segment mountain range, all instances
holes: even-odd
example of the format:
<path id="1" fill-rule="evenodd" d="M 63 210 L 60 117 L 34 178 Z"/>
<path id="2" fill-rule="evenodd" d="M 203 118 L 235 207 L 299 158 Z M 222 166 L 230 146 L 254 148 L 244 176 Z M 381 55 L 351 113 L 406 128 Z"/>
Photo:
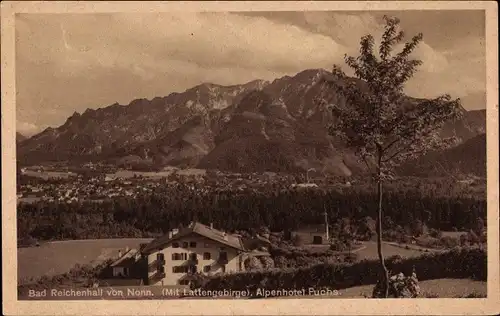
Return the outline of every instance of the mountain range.
<path id="1" fill-rule="evenodd" d="M 286 76 L 270 82 L 258 80 L 239 85 L 228 86 L 206 83 L 191 88 L 181 93 L 173 93 L 168 96 L 134 100 L 128 105 L 113 104 L 106 107 L 74 114 L 68 118 L 64 124 L 56 128 L 48 128 L 42 132 L 18 143 L 17 153 L 20 164 L 37 164 L 49 161 L 100 161 L 139 168 L 161 167 L 171 165 L 182 167 L 193 167 L 240 172 L 267 171 L 301 172 L 311 168 L 329 173 L 348 176 L 363 171 L 363 167 L 352 154 L 327 134 L 327 125 L 333 119 L 332 113 L 316 100 L 320 96 L 330 102 L 334 102 L 349 110 L 345 100 L 326 86 L 322 79 L 328 72 L 322 69 L 309 69 L 292 76 Z M 485 132 L 485 110 L 464 111 L 462 120 L 445 125 L 441 132 L 443 136 L 457 135 L 464 143 Z"/>
<path id="2" fill-rule="evenodd" d="M 480 134 L 470 139 L 455 147 L 445 150 L 437 152 L 433 152 L 423 156 L 412 162 L 404 165 L 400 169 L 400 174 L 428 177 L 429 176 L 439 176 L 446 177 L 453 176 L 457 174 L 471 174 L 482 177 L 486 177 L 486 134 Z"/>

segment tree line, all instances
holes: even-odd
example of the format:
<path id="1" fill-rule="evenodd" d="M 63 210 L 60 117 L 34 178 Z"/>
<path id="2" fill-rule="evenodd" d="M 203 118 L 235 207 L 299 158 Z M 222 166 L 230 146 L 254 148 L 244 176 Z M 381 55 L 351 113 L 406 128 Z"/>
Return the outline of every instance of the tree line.
<path id="1" fill-rule="evenodd" d="M 269 188 L 242 191 L 232 190 L 223 191 L 205 188 L 201 191 L 194 190 L 190 187 L 179 184 L 175 187 L 165 187 L 158 191 L 135 198 L 119 198 L 98 203 L 86 201 L 67 203 L 41 201 L 34 204 L 19 203 L 17 209 L 18 239 L 34 238 L 40 240 L 135 237 L 153 237 L 165 233 L 170 229 L 185 225 L 192 221 L 199 221 L 227 231 L 248 231 L 266 226 L 272 231 L 282 231 L 298 229 L 303 225 L 323 223 L 326 210 L 331 226 L 346 217 L 358 223 L 368 216 L 374 218 L 378 205 L 375 193 L 360 186 L 341 190 L 281 190 Z M 384 201 L 385 216 L 391 219 L 391 225 L 408 226 L 418 220 L 424 223 L 427 227 L 442 230 L 470 230 L 478 218 L 486 220 L 486 197 L 464 193 L 452 195 L 442 193 L 445 186 L 439 186 L 440 189 L 414 190 L 398 187 L 386 192 L 386 197 Z"/>

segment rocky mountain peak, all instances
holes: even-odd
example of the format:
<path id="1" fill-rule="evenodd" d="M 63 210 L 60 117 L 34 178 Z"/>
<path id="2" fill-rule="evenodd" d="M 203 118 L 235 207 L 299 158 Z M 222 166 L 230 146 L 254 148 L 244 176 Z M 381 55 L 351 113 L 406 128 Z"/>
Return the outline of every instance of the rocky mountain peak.
<path id="1" fill-rule="evenodd" d="M 135 99 L 125 106 L 116 103 L 96 110 L 88 109 L 81 115 L 77 111 L 60 127 L 47 130 L 19 144 L 18 159 L 26 164 L 42 162 L 48 160 L 101 160 L 118 163 L 125 161 L 159 167 L 171 165 L 245 171 L 298 171 L 305 166 L 345 175 L 361 169 L 354 158 L 347 156 L 345 151 L 328 136 L 327 126 L 334 115 L 316 101 L 319 96 L 331 102 L 348 106 L 343 98 L 321 83 L 321 79 L 331 73 L 324 69 L 308 69 L 291 76 L 285 76 L 273 81 L 255 80 L 242 84 L 227 86 L 210 83 L 203 83 L 180 93 L 172 93 L 167 96 L 148 99 Z M 485 111 L 466 112 L 464 120 L 446 126 L 442 135 L 457 135 L 465 141 L 485 130 Z"/>

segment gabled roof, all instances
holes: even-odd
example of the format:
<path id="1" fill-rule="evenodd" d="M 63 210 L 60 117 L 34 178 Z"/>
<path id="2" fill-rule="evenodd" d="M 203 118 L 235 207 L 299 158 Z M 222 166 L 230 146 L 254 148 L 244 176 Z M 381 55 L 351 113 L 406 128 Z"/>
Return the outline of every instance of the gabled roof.
<path id="1" fill-rule="evenodd" d="M 113 279 L 105 279 L 99 280 L 99 287 L 118 286 L 136 286 L 143 285 L 143 283 L 142 279 L 124 278 L 117 278 Z"/>
<path id="2" fill-rule="evenodd" d="M 137 249 L 131 249 L 111 264 L 111 267 L 115 267 L 126 266 L 136 261 L 134 256 L 136 255 L 137 251 Z"/>
<path id="3" fill-rule="evenodd" d="M 240 237 L 229 234 L 223 232 L 209 227 L 198 222 L 194 222 L 187 227 L 183 228 L 176 234 L 170 238 L 168 234 L 158 238 L 154 240 L 150 243 L 143 249 L 143 253 L 147 254 L 153 252 L 155 249 L 162 248 L 174 241 L 182 238 L 192 234 L 196 234 L 207 238 L 225 245 L 236 249 L 246 251 L 241 241 Z"/>
<path id="4" fill-rule="evenodd" d="M 326 227 L 324 223 L 320 224 L 301 225 L 298 229 L 292 231 L 302 233 L 325 233 L 326 229 Z"/>

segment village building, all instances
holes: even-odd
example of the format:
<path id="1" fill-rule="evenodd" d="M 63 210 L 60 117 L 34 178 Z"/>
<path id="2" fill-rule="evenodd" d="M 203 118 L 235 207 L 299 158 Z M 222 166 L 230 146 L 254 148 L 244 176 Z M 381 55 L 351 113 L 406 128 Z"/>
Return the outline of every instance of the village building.
<path id="1" fill-rule="evenodd" d="M 301 245 L 320 245 L 329 244 L 329 238 L 326 225 L 324 224 L 320 224 L 316 225 L 304 225 L 295 230 L 285 232 L 285 239 L 295 242 Z"/>
<path id="2" fill-rule="evenodd" d="M 324 216 L 324 223 L 320 224 L 308 225 L 303 225 L 295 230 L 285 231 L 285 239 L 303 245 L 322 245 L 329 244 L 330 242 L 329 226 L 328 221 L 327 214 L 325 211 Z"/>
<path id="3" fill-rule="evenodd" d="M 145 245 L 139 250 L 131 249 L 110 265 L 114 279 L 127 278 L 132 280 L 142 278 L 141 284 L 148 285 L 172 286 L 174 285 L 185 286 L 189 285 L 194 275 L 198 273 L 209 275 L 245 271 L 245 261 L 252 257 L 269 256 L 267 249 L 270 241 L 260 235 L 253 238 L 243 238 L 239 235 L 227 233 L 202 224 L 197 222 L 192 222 L 189 226 L 171 231 L 166 235 L 158 238 Z"/>

